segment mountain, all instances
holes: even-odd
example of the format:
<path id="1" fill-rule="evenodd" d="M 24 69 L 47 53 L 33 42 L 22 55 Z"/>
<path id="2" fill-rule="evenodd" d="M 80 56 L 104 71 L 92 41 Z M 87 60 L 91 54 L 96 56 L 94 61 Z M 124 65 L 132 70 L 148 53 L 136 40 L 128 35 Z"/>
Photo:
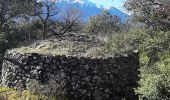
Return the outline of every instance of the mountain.
<path id="1" fill-rule="evenodd" d="M 105 9 L 103 6 L 99 5 L 97 5 L 87 0 L 58 0 L 56 4 L 56 5 L 60 10 L 64 9 L 68 9 L 72 7 L 79 9 L 82 13 L 83 14 L 82 16 L 84 21 L 87 21 L 89 17 L 95 15 L 99 13 L 104 9 Z M 112 7 L 113 8 L 107 9 L 109 12 L 110 13 L 118 16 L 118 18 L 119 16 L 122 22 L 127 18 L 125 17 L 129 16 L 125 13 L 124 13 L 116 8 Z"/>

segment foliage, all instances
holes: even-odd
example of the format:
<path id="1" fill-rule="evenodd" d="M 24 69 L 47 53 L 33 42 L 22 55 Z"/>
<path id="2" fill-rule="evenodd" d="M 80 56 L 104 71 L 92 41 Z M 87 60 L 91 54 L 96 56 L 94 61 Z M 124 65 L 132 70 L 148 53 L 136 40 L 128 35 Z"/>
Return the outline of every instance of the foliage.
<path id="1" fill-rule="evenodd" d="M 56 96 L 55 98 L 54 94 L 50 94 L 53 93 L 51 91 L 55 90 L 50 87 L 47 86 L 49 85 L 43 85 L 38 82 L 34 80 L 32 80 L 26 85 L 29 87 L 27 87 L 29 91 L 29 92 L 33 94 L 39 98 L 43 99 L 44 100 L 56 100 Z"/>
<path id="2" fill-rule="evenodd" d="M 113 32 L 114 31 L 118 32 L 116 31 L 120 30 L 118 28 L 118 24 L 119 26 L 120 22 L 119 18 L 115 15 L 111 15 L 109 12 L 104 10 L 104 11 L 99 14 L 98 14 L 95 16 L 90 17 L 90 18 L 89 20 L 85 26 L 84 31 L 93 35 L 102 34 L 104 34 L 109 33 L 109 34 Z"/>
<path id="3" fill-rule="evenodd" d="M 18 27 L 18 25 L 17 20 L 26 16 L 27 15 L 31 15 L 33 10 L 33 9 L 32 5 L 34 1 L 32 0 L 11 0 L 0 0 L 0 14 L 1 12 L 0 19 L 0 65 L 2 62 L 3 56 L 6 49 L 9 49 L 18 45 L 22 42 L 21 41 L 25 40 L 25 35 L 22 30 L 19 29 L 22 29 Z"/>
<path id="4" fill-rule="evenodd" d="M 156 31 L 152 29 L 148 29 L 144 28 L 146 29 L 134 29 L 130 31 L 126 34 L 115 36 L 115 34 L 109 43 L 108 42 L 109 47 L 111 44 L 111 48 L 110 50 L 118 53 L 122 52 L 131 51 L 138 49 L 140 54 L 140 70 L 141 74 L 140 76 L 141 78 L 139 82 L 139 86 L 136 90 L 136 93 L 141 95 L 141 99 L 143 98 L 147 98 L 147 100 L 169 100 L 170 98 L 170 66 L 169 68 L 170 60 L 170 54 L 169 50 L 170 46 L 170 42 L 169 36 L 170 38 L 170 32 Z"/>
<path id="5" fill-rule="evenodd" d="M 169 56 L 170 58 L 170 52 L 168 51 L 164 52 L 161 52 L 157 53 L 159 58 L 159 61 L 158 61 L 153 64 L 149 66 L 146 65 L 149 64 L 149 58 L 145 53 L 141 54 L 141 64 L 144 66 L 140 69 L 141 71 L 141 80 L 139 82 L 140 86 L 136 91 L 137 93 L 142 94 L 143 94 L 141 98 L 145 97 L 146 98 L 149 100 L 169 100 L 170 98 L 170 66 L 169 68 L 170 61 Z"/>
<path id="6" fill-rule="evenodd" d="M 41 24 L 40 20 L 39 20 L 35 18 L 25 17 L 27 18 L 20 18 L 20 22 L 17 23 L 18 29 L 18 36 L 20 32 L 21 36 L 21 38 L 24 38 L 24 41 L 29 41 L 29 42 L 33 41 L 37 39 L 40 39 L 42 35 L 41 30 L 43 29 L 43 25 Z"/>
<path id="7" fill-rule="evenodd" d="M 145 61 L 141 60 L 142 63 L 141 64 L 145 67 L 141 68 L 141 81 L 140 81 L 141 88 L 140 88 L 138 88 L 139 91 L 137 92 L 142 93 L 144 92 L 139 90 L 142 88 L 147 88 L 147 85 L 143 84 L 142 85 L 142 80 L 145 79 L 146 79 L 150 76 L 147 76 L 148 72 L 150 74 L 158 75 L 156 76 L 160 78 L 157 82 L 156 85 L 159 85 L 154 87 L 154 89 L 158 91 L 153 91 L 151 92 L 155 95 L 150 94 L 148 95 L 144 93 L 144 95 L 147 95 L 148 99 L 162 99 L 166 100 L 170 99 L 169 90 L 170 92 L 170 83 L 169 78 L 170 80 L 170 73 L 169 75 L 170 70 L 169 65 L 169 58 L 170 54 L 169 49 L 170 46 L 169 41 L 169 32 L 160 32 L 156 37 L 148 42 L 151 42 L 146 45 L 148 45 L 148 49 L 144 57 L 149 59 Z M 149 67 L 151 68 L 147 68 L 147 66 Z M 143 56 L 141 57 L 142 59 L 143 57 Z M 149 46 L 150 43 L 150 48 Z M 152 83 L 153 85 L 153 82 Z"/>
<path id="8" fill-rule="evenodd" d="M 26 14 L 31 14 L 33 10 L 32 4 L 35 2 L 32 0 L 18 0 L 20 1 L 16 0 L 11 0 L 13 1 L 9 0 L 0 0 L 0 14 L 1 12 L 0 19 L 0 31 L 10 23 L 14 18 L 21 17 L 21 15 L 24 16 Z"/>
<path id="9" fill-rule="evenodd" d="M 129 11 L 133 11 L 134 14 L 133 15 L 137 22 L 138 21 L 146 24 L 146 26 L 157 30 L 167 31 L 170 30 L 170 5 L 169 7 L 170 1 L 168 0 L 141 0 L 143 1 L 139 0 L 127 0 L 125 4 L 125 6 Z"/>
<path id="10" fill-rule="evenodd" d="M 19 89 L 19 87 L 15 88 L 1 87 L 0 88 L 0 100 L 67 100 L 67 98 L 61 95 L 58 94 L 56 90 L 59 89 L 56 82 L 58 82 L 53 79 L 57 77 L 54 77 L 47 82 L 49 83 L 43 84 L 42 84 L 39 82 L 35 80 L 29 80 L 31 81 L 27 83 L 27 89 Z"/>
<path id="11" fill-rule="evenodd" d="M 0 99 L 3 100 L 48 100 L 46 97 L 41 95 L 42 96 L 38 96 L 33 94 L 28 90 L 18 91 L 16 89 L 4 87 L 0 87 Z M 52 100 L 51 98 L 50 100 Z"/>
<path id="12" fill-rule="evenodd" d="M 117 53 L 127 52 L 133 50 L 133 46 L 129 43 L 132 41 L 130 40 L 134 38 L 129 34 L 129 35 L 122 33 L 117 33 L 113 34 L 107 43 L 106 42 L 105 49 L 106 47 L 108 52 L 112 52 L 116 54 Z"/>
<path id="13" fill-rule="evenodd" d="M 170 98 L 170 66 L 169 68 L 170 59 L 169 61 L 170 55 L 170 51 L 169 53 L 170 45 L 170 17 L 169 13 L 170 9 L 170 5 L 169 7 L 170 1 L 168 0 L 142 0 L 144 1 L 138 0 L 127 0 L 126 4 L 125 2 L 125 7 L 129 10 L 134 12 L 133 17 L 134 15 L 134 20 L 138 23 L 143 23 L 144 29 L 140 29 L 136 31 L 129 32 L 127 35 L 132 35 L 134 39 L 129 38 L 131 42 L 129 42 L 131 47 L 131 43 L 132 43 L 133 48 L 135 48 L 139 49 L 140 53 L 140 70 L 141 74 L 140 76 L 141 78 L 139 82 L 139 86 L 136 90 L 136 93 L 141 95 L 140 98 L 142 100 L 169 100 Z"/>
<path id="14" fill-rule="evenodd" d="M 91 17 L 88 21 L 83 30 L 91 35 L 95 35 L 95 36 L 103 34 L 112 34 L 112 36 L 105 46 L 100 46 L 96 45 L 92 48 L 86 43 L 79 45 L 68 41 L 59 45 L 62 45 L 61 49 L 54 49 L 52 52 L 51 48 L 56 48 L 51 45 L 47 48 L 40 43 L 40 49 L 35 49 L 25 48 L 24 50 L 32 52 L 38 50 L 38 53 L 42 52 L 43 53 L 47 52 L 56 54 L 63 53 L 74 54 L 76 53 L 82 56 L 81 51 L 87 56 L 92 55 L 92 56 L 99 55 L 104 56 L 108 53 L 113 52 L 114 54 L 119 53 L 137 50 L 139 50 L 140 62 L 140 77 L 139 86 L 136 90 L 136 93 L 140 95 L 140 99 L 157 100 L 170 100 L 170 34 L 170 0 L 127 0 L 125 6 L 129 11 L 133 11 L 133 20 L 137 22 L 133 24 L 139 24 L 140 28 L 132 25 L 131 22 L 126 25 L 126 23 L 122 24 L 117 16 L 111 14 L 106 11 Z M 2 63 L 4 52 L 8 49 L 18 46 L 24 42 L 22 41 L 32 41 L 41 37 L 44 39 L 51 32 L 59 34 L 64 34 L 67 32 L 73 31 L 76 32 L 81 29 L 80 17 L 81 13 L 76 9 L 70 9 L 66 10 L 61 17 L 61 21 L 53 21 L 51 18 L 58 14 L 58 12 L 55 6 L 55 0 L 52 2 L 45 0 L 35 5 L 35 12 L 38 19 L 33 19 L 26 16 L 32 9 L 26 11 L 24 2 L 11 4 L 10 0 L 0 0 L 0 63 Z M 47 85 L 41 84 L 36 81 L 32 81 L 26 85 L 28 85 L 28 90 L 18 91 L 14 89 L 1 87 L 0 90 L 0 99 L 15 100 L 29 99 L 34 100 L 40 99 L 51 100 L 57 98 L 58 94 L 56 90 L 57 86 L 54 80 Z M 23 12 L 19 10 L 23 9 Z M 23 8 L 21 6 L 23 3 Z M 42 10 L 46 9 L 46 11 Z M 122 31 L 122 33 L 118 32 Z"/>

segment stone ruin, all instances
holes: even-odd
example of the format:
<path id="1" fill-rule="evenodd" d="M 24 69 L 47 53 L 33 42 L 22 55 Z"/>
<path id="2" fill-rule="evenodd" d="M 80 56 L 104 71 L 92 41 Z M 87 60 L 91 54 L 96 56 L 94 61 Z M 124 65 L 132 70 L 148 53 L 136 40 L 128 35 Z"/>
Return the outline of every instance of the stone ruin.
<path id="1" fill-rule="evenodd" d="M 134 88 L 138 86 L 137 82 L 139 79 L 138 74 L 139 76 L 139 62 L 138 53 L 129 53 L 126 55 L 120 55 L 112 57 L 102 58 L 77 57 L 61 55 L 54 56 L 50 55 L 43 55 L 35 53 L 27 53 L 23 54 L 17 52 L 7 51 L 5 55 L 5 59 L 3 62 L 2 70 L 2 74 L 1 78 L 3 87 L 4 86 L 14 87 L 18 84 L 25 85 L 29 80 L 34 79 L 44 84 L 50 79 L 49 74 L 55 75 L 59 82 L 60 83 L 65 82 L 64 86 L 61 87 L 63 88 L 57 91 L 63 93 L 71 100 L 122 100 L 123 98 L 126 100 L 137 100 L 137 96 L 135 95 Z"/>

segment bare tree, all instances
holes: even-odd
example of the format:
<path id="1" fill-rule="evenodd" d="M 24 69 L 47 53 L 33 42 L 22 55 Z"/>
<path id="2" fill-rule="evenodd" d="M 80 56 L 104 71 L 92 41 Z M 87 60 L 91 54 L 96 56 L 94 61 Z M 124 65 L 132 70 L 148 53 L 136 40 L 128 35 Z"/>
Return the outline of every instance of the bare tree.
<path id="1" fill-rule="evenodd" d="M 61 35 L 66 33 L 68 32 L 72 32 L 70 31 L 75 32 L 79 31 L 82 25 L 82 23 L 81 25 L 82 21 L 81 17 L 82 15 L 81 11 L 75 8 L 71 8 L 63 10 L 61 14 L 60 15 L 60 21 L 58 26 L 56 27 L 59 27 L 59 32 L 57 33 Z"/>
<path id="2" fill-rule="evenodd" d="M 56 5 L 56 1 L 58 0 L 44 0 L 40 2 L 39 2 L 35 5 L 36 9 L 35 11 L 35 15 L 38 16 L 38 17 L 40 20 L 42 24 L 43 28 L 42 36 L 43 40 L 45 38 L 47 33 L 50 28 L 50 27 L 52 24 L 51 20 L 53 19 L 51 18 L 58 14 L 57 8 Z"/>

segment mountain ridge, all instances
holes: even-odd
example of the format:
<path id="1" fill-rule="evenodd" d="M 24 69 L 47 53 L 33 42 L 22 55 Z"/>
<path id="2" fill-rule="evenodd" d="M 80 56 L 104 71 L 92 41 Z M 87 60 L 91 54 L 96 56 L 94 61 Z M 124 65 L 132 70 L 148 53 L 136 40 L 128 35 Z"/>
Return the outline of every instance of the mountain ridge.
<path id="1" fill-rule="evenodd" d="M 56 5 L 60 10 L 72 8 L 71 7 L 78 9 L 83 13 L 82 17 L 84 21 L 87 21 L 90 16 L 93 16 L 101 12 L 103 9 L 108 10 L 108 12 L 114 15 L 116 15 L 120 18 L 121 22 L 124 22 L 126 18 L 127 16 L 128 18 L 128 14 L 125 13 L 118 9 L 119 8 L 112 7 L 108 9 L 104 8 L 102 5 L 98 5 L 89 1 L 90 0 L 58 0 L 56 3 Z"/>

